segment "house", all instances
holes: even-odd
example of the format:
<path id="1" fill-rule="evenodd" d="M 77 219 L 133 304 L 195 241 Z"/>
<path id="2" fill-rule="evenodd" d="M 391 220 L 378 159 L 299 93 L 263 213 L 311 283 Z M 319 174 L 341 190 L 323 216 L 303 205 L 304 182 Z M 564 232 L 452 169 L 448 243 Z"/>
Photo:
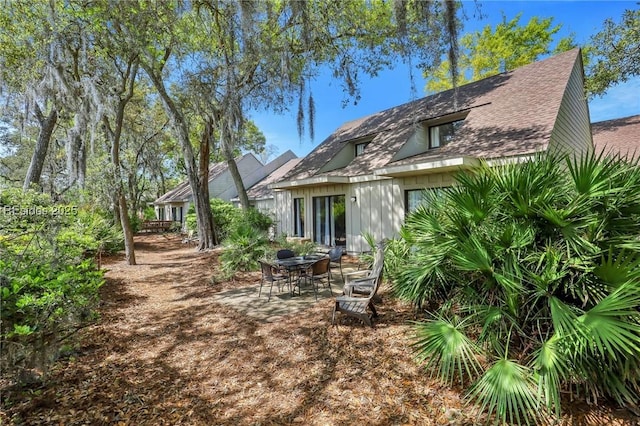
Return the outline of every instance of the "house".
<path id="1" fill-rule="evenodd" d="M 285 153 L 268 164 L 268 169 L 272 171 L 262 180 L 258 182 L 247 190 L 247 195 L 251 206 L 264 213 L 270 216 L 274 216 L 275 212 L 274 198 L 273 191 L 269 186 L 277 182 L 302 160 L 296 157 L 290 150 Z M 240 207 L 240 203 L 239 198 L 235 197 L 231 201 L 236 207 Z"/>
<path id="2" fill-rule="evenodd" d="M 637 159 L 640 155 L 640 115 L 592 123 L 592 129 L 594 148 L 598 153 L 602 152 L 606 155 L 619 155 L 623 157 Z"/>
<path id="3" fill-rule="evenodd" d="M 185 217 L 192 202 L 192 192 L 188 181 L 184 181 L 171 190 L 153 202 L 157 220 L 171 220 L 179 222 L 184 226 Z M 264 179 L 289 160 L 296 158 L 294 152 L 288 151 L 266 165 L 262 164 L 252 153 L 246 154 L 236 160 L 237 166 L 245 187 L 251 187 Z M 209 192 L 210 198 L 218 198 L 229 202 L 238 195 L 235 184 L 230 173 L 226 162 L 218 162 L 209 167 Z"/>
<path id="4" fill-rule="evenodd" d="M 593 149 L 588 107 L 583 88 L 583 66 L 579 49 L 574 49 L 545 60 L 453 89 L 404 104 L 344 124 L 319 145 L 277 183 L 270 185 L 275 191 L 277 232 L 304 238 L 329 246 L 344 246 L 348 252 L 359 252 L 370 249 L 362 236 L 367 232 L 377 240 L 395 237 L 402 225 L 406 214 L 420 202 L 425 189 L 452 185 L 454 172 L 476 166 L 484 159 L 490 164 L 507 161 L 522 161 L 541 151 L 583 152 Z"/>

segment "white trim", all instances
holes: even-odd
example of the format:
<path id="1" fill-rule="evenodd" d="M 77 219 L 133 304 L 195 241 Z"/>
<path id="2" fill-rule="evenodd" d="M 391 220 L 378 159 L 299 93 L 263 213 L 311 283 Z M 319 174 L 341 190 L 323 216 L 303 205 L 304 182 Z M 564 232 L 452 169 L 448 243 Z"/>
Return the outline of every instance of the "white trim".
<path id="1" fill-rule="evenodd" d="M 349 178 L 345 176 L 318 176 L 299 180 L 278 182 L 268 186 L 272 189 L 285 189 L 297 187 L 308 186 L 313 186 L 331 184 L 342 184 L 349 183 Z"/>
<path id="2" fill-rule="evenodd" d="M 354 176 L 349 178 L 349 183 L 358 183 L 376 181 L 387 180 L 392 178 L 384 176 L 379 176 L 368 174 L 370 175 L 366 175 Z"/>
<path id="3" fill-rule="evenodd" d="M 414 174 L 435 173 L 440 173 L 456 169 L 476 167 L 480 164 L 480 160 L 472 157 L 459 157 L 447 159 L 437 160 L 394 166 L 384 167 L 374 170 L 374 175 L 379 176 L 388 176 L 395 177 L 406 176 Z"/>

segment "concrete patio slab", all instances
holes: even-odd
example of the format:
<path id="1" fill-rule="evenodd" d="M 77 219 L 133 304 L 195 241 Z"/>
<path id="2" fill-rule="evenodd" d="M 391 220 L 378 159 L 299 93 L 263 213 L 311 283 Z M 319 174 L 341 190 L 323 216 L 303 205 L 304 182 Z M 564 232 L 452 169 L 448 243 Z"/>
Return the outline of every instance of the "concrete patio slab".
<path id="1" fill-rule="evenodd" d="M 302 311 L 310 307 L 314 304 L 325 299 L 334 297 L 342 293 L 343 282 L 339 272 L 334 274 L 330 284 L 334 295 L 321 283 L 318 290 L 318 300 L 316 301 L 313 289 L 309 284 L 303 284 L 301 294 L 292 295 L 288 292 L 288 288 L 283 287 L 281 292 L 274 286 L 271 298 L 268 301 L 269 286 L 263 287 L 260 297 L 258 295 L 260 286 L 258 282 L 254 285 L 227 290 L 217 293 L 212 297 L 215 302 L 226 305 L 248 316 L 264 322 L 276 321 L 282 316 Z M 353 267 L 342 268 L 345 274 L 357 270 Z"/>
<path id="2" fill-rule="evenodd" d="M 270 300 L 268 300 L 269 287 L 263 287 L 260 297 L 258 297 L 259 289 L 259 283 L 255 285 L 228 290 L 216 294 L 212 297 L 215 302 L 229 306 L 238 311 L 246 315 L 261 321 L 268 322 L 278 320 L 279 317 L 302 311 L 310 307 L 317 302 L 313 290 L 310 286 L 303 286 L 301 294 L 291 295 L 287 288 L 283 288 L 281 293 L 274 287 Z M 328 289 L 320 287 L 318 293 L 318 301 L 332 297 Z M 342 289 L 342 282 L 332 284 L 333 295 L 336 296 L 338 291 Z"/>

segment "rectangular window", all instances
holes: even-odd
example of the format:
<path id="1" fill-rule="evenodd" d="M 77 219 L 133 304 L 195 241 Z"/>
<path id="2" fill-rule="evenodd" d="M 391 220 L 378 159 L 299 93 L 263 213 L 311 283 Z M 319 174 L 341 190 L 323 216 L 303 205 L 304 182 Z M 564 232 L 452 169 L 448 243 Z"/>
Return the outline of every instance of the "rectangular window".
<path id="1" fill-rule="evenodd" d="M 294 236 L 299 237 L 304 237 L 304 198 L 293 198 L 294 216 Z"/>
<path id="2" fill-rule="evenodd" d="M 464 120 L 459 120 L 435 126 L 431 126 L 429 129 L 429 148 L 437 148 L 445 145 L 449 143 L 462 124 Z"/>
<path id="3" fill-rule="evenodd" d="M 362 155 L 364 152 L 369 142 L 364 142 L 366 143 L 359 143 L 355 145 L 355 155 L 356 157 Z"/>
<path id="4" fill-rule="evenodd" d="M 433 202 L 442 194 L 442 188 L 433 188 L 429 189 L 423 189 L 409 190 L 405 191 L 405 214 L 410 214 L 422 205 Z"/>

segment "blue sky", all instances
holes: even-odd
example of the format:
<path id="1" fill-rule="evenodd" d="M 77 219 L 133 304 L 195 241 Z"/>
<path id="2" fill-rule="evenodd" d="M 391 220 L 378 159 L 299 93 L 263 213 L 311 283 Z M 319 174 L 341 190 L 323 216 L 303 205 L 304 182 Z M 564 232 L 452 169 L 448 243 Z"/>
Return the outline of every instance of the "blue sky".
<path id="1" fill-rule="evenodd" d="M 315 140 L 311 141 L 308 137 L 301 141 L 297 135 L 296 118 L 296 105 L 292 105 L 291 110 L 279 115 L 271 113 L 256 113 L 251 116 L 267 138 L 267 145 L 275 145 L 278 155 L 290 149 L 299 156 L 305 156 L 343 123 L 424 96 L 424 81 L 419 70 L 413 70 L 415 85 L 412 90 L 409 68 L 401 64 L 394 69 L 386 70 L 373 79 L 361 78 L 361 99 L 357 105 L 349 104 L 343 107 L 345 97 L 339 84 L 325 74 L 312 83 L 312 91 L 316 105 Z M 481 19 L 474 17 L 476 6 L 475 2 L 465 1 L 464 6 L 469 19 L 464 22 L 463 34 L 481 29 L 487 25 L 494 25 L 502 21 L 503 14 L 509 21 L 522 12 L 520 23 L 525 25 L 534 15 L 543 18 L 553 17 L 553 25 L 562 24 L 560 32 L 555 36 L 556 40 L 572 34 L 579 45 L 587 43 L 591 35 L 598 32 L 607 17 L 619 22 L 624 9 L 635 9 L 639 7 L 637 1 L 480 1 Z M 603 97 L 592 100 L 589 105 L 592 122 L 640 114 L 640 76 L 631 81 L 613 88 Z"/>

